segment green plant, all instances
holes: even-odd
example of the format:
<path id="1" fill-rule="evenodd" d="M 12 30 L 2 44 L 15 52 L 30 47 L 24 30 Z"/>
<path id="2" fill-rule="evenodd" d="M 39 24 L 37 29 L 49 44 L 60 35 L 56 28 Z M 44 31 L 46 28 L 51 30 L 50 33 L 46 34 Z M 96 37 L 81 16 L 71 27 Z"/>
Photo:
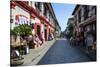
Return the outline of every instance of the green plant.
<path id="1" fill-rule="evenodd" d="M 68 34 L 68 35 L 70 38 L 73 34 L 73 28 L 74 28 L 72 23 L 69 23 L 67 28 L 68 28 L 69 33 Z"/>
<path id="2" fill-rule="evenodd" d="M 11 34 L 15 35 L 26 36 L 31 35 L 32 34 L 32 30 L 31 26 L 26 24 L 21 24 L 23 25 L 20 25 L 16 27 L 15 26 L 13 30 L 11 30 Z"/>

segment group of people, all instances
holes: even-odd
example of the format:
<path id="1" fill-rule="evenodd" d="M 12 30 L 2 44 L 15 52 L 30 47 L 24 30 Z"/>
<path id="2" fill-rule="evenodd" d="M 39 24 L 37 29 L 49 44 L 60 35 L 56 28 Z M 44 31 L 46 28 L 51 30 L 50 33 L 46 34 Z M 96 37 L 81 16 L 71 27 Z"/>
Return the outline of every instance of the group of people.
<path id="1" fill-rule="evenodd" d="M 70 40 L 70 45 L 73 46 L 78 46 L 80 41 L 79 42 L 79 38 L 71 37 Z"/>
<path id="2" fill-rule="evenodd" d="M 39 35 L 35 34 L 34 36 L 31 35 L 27 38 L 28 44 L 30 47 L 31 48 L 36 48 L 42 45 L 42 44 L 44 40 L 41 35 L 40 37 Z"/>
<path id="3" fill-rule="evenodd" d="M 70 45 L 73 46 L 77 46 L 86 47 L 87 52 L 88 52 L 92 51 L 92 47 L 96 44 L 95 43 L 93 36 L 89 35 L 85 38 L 82 37 L 82 36 L 75 38 L 77 37 L 71 37 L 70 40 Z"/>
<path id="4" fill-rule="evenodd" d="M 30 35 L 27 40 L 28 40 L 29 43 L 27 43 L 31 46 L 30 47 L 34 48 L 32 47 L 36 48 L 39 47 L 43 44 L 45 40 L 43 36 L 43 33 L 39 34 L 40 35 L 36 34 L 34 36 Z M 49 41 L 53 39 L 53 35 L 48 35 L 48 41 Z"/>
<path id="5" fill-rule="evenodd" d="M 49 41 L 53 40 L 54 36 L 53 38 L 53 34 L 49 34 L 48 39 Z"/>
<path id="6" fill-rule="evenodd" d="M 41 35 L 39 38 L 39 35 L 35 35 L 34 42 L 34 46 L 35 48 L 41 46 L 43 42 L 43 39 Z"/>

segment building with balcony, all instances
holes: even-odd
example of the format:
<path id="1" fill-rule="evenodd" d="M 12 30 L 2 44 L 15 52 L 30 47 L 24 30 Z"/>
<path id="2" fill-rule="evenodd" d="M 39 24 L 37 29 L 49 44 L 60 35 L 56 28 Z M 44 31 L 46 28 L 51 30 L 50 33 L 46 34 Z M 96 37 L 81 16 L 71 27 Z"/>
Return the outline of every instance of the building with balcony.
<path id="1" fill-rule="evenodd" d="M 44 41 L 48 41 L 49 34 L 52 34 L 54 36 L 56 29 L 57 27 L 57 30 L 59 26 L 60 27 L 58 23 L 54 12 L 52 7 L 51 3 L 40 2 L 28 1 L 11 1 L 10 5 L 11 9 L 11 15 L 10 13 L 11 20 L 10 18 L 11 22 L 10 25 L 11 23 L 11 29 L 12 29 L 17 26 L 21 24 L 25 24 L 32 25 L 32 34 L 34 35 L 36 34 L 40 36 L 42 32 L 42 36 L 44 40 Z"/>
<path id="2" fill-rule="evenodd" d="M 92 5 L 76 5 L 76 6 L 72 14 L 74 17 L 74 34 L 79 41 L 80 42 L 81 41 L 85 43 L 85 44 L 82 45 L 89 45 L 89 43 L 88 43 L 90 39 L 94 42 L 90 44 L 94 45 L 92 46 L 96 45 L 96 6 Z"/>
<path id="3" fill-rule="evenodd" d="M 61 33 L 61 27 L 59 25 L 57 19 L 56 21 L 57 23 L 55 25 L 55 35 L 53 36 L 57 37 L 60 37 Z"/>
<path id="4" fill-rule="evenodd" d="M 72 37 L 74 32 L 73 33 L 74 29 L 73 31 L 74 24 L 73 26 L 74 22 L 74 19 L 73 16 L 69 18 L 68 17 L 67 26 L 65 30 L 65 34 L 66 34 L 68 38 Z"/>

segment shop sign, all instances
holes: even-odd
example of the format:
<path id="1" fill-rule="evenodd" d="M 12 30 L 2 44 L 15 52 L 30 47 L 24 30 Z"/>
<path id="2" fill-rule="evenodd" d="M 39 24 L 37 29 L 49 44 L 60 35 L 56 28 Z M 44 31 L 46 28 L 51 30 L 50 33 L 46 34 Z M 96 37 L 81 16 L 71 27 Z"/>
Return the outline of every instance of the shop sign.
<path id="1" fill-rule="evenodd" d="M 30 24 L 28 17 L 27 17 L 23 15 L 16 15 L 15 18 L 16 22 L 14 23 L 19 24 Z"/>

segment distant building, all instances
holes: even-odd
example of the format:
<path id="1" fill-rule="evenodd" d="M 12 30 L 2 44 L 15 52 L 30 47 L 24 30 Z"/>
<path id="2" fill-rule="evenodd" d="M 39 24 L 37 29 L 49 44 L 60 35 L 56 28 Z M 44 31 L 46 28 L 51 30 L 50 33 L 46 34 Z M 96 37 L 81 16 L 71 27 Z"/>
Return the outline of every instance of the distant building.
<path id="1" fill-rule="evenodd" d="M 85 42 L 84 46 L 85 44 L 88 45 L 87 41 L 88 43 L 87 39 L 88 41 L 88 37 L 91 37 L 94 43 L 92 44 L 96 43 L 96 6 L 88 5 L 76 5 L 76 6 L 72 14 L 74 17 L 74 34 L 76 37 L 77 38 L 80 40 L 83 40 Z"/>
<path id="2" fill-rule="evenodd" d="M 57 23 L 55 25 L 55 36 L 59 37 L 61 34 L 61 27 L 59 25 L 58 21 L 56 20 Z"/>

